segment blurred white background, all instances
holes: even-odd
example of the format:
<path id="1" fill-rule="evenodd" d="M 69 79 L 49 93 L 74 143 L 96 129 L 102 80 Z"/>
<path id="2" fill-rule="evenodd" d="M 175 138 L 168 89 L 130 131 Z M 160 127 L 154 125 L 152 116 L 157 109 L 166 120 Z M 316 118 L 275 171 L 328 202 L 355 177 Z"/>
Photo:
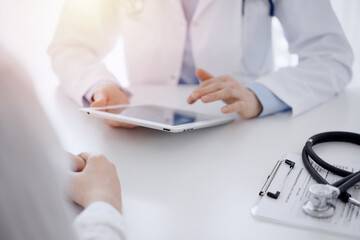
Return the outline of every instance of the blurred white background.
<path id="1" fill-rule="evenodd" d="M 39 93 L 44 92 L 50 86 L 57 84 L 56 78 L 52 72 L 49 59 L 46 53 L 46 50 L 52 38 L 64 0 L 0 0 L 0 44 L 11 52 L 24 64 L 34 80 Z M 360 0 L 332 0 L 333 7 L 338 16 L 341 23 L 354 51 L 355 56 L 354 71 L 353 79 L 349 87 L 360 84 Z M 276 19 L 274 19 L 274 40 L 276 68 L 290 64 L 296 64 L 297 59 L 296 56 L 290 56 L 287 51 L 287 43 L 282 34 L 282 30 L 280 25 Z M 110 54 L 106 58 L 106 62 L 109 68 L 119 79 L 121 83 L 127 85 L 128 83 L 126 76 L 120 38 L 117 48 Z"/>

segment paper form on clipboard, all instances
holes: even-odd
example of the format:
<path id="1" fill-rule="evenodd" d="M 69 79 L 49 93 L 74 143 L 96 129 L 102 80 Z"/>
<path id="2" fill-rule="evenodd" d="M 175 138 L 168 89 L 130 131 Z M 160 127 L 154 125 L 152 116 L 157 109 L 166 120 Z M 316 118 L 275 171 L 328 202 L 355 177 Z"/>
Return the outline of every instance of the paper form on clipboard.
<path id="1" fill-rule="evenodd" d="M 360 239 L 360 208 L 351 204 L 345 204 L 339 200 L 336 203 L 336 212 L 333 217 L 321 219 L 311 217 L 305 214 L 302 209 L 303 203 L 311 197 L 308 191 L 310 186 L 316 183 L 311 177 L 305 168 L 300 154 L 289 153 L 284 156 L 284 159 L 288 159 L 295 162 L 295 166 L 286 181 L 277 200 L 264 195 L 260 197 L 257 201 L 251 212 L 254 217 L 259 219 L 306 229 L 316 230 L 352 238 Z M 289 169 L 285 166 L 279 168 L 277 173 L 267 191 L 275 191 L 281 185 L 285 175 Z M 330 183 L 334 182 L 340 178 L 323 169 L 314 163 L 315 168 Z M 360 199 L 360 182 L 353 187 L 349 189 L 349 193 L 356 199 Z M 357 171 L 360 167 L 360 163 L 356 166 L 352 163 L 348 165 L 341 163 L 341 168 L 350 171 Z"/>

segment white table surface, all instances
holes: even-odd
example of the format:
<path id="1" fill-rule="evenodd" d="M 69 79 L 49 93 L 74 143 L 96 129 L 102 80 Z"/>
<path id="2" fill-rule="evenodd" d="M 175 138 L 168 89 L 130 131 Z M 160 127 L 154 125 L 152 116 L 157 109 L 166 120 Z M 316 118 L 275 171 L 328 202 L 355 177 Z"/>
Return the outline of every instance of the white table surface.
<path id="1" fill-rule="evenodd" d="M 282 113 L 268 117 L 250 120 L 239 119 L 229 124 L 197 131 L 175 134 L 142 128 L 132 129 L 118 129 L 110 128 L 100 121 L 77 110 L 77 106 L 68 99 L 56 86 L 40 94 L 45 109 L 58 134 L 65 149 L 74 153 L 87 151 L 103 153 L 116 164 L 122 187 L 124 215 L 125 215 L 129 240 L 136 240 L 231 239 L 343 239 L 336 236 L 256 220 L 251 216 L 250 211 L 267 176 L 277 160 L 286 152 L 301 152 L 304 143 L 311 135 L 324 131 L 338 130 L 360 132 L 360 88 L 351 88 L 322 105 L 293 119 L 289 113 Z M 131 88 L 134 95 L 131 101 L 135 103 L 154 103 L 215 114 L 220 114 L 220 103 L 206 105 L 199 102 L 190 107 L 185 101 L 193 87 L 152 86 L 135 86 Z M 327 144 L 316 148 L 322 157 L 359 160 L 360 148 L 347 144 Z"/>

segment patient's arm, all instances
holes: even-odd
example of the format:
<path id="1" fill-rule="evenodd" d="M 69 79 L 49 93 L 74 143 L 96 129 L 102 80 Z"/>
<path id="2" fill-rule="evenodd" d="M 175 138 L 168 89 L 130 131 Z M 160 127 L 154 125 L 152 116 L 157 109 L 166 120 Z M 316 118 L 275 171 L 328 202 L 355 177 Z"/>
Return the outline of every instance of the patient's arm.
<path id="1" fill-rule="evenodd" d="M 80 239 L 124 239 L 124 227 L 123 218 L 121 214 L 122 208 L 121 192 L 120 183 L 117 175 L 115 166 L 102 155 L 98 155 L 82 153 L 77 156 L 73 156 L 73 168 L 75 172 L 71 173 L 70 189 L 69 194 L 70 198 L 85 209 L 75 220 L 74 225 Z"/>

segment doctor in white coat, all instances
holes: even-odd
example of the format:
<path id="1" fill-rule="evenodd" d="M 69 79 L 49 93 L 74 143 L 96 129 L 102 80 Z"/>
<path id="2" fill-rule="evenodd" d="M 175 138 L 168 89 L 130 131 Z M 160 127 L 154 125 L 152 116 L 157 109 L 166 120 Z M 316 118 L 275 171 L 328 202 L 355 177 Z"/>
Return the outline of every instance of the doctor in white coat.
<path id="1" fill-rule="evenodd" d="M 352 51 L 328 0 L 151 0 L 67 0 L 63 9 L 55 36 L 48 51 L 52 59 L 53 67 L 60 79 L 62 88 L 79 104 L 90 104 L 96 106 L 128 103 L 128 96 L 116 79 L 105 67 L 101 60 L 114 46 L 119 35 L 123 40 L 127 72 L 130 83 L 200 84 L 187 100 L 190 104 L 198 100 L 205 103 L 221 100 L 228 103 L 220 110 L 224 113 L 236 112 L 244 118 L 263 116 L 282 111 L 291 110 L 293 115 L 297 115 L 322 103 L 341 91 L 351 79 L 353 58 Z M 271 27 L 272 17 L 278 18 L 284 30 L 289 46 L 290 52 L 298 55 L 299 61 L 298 66 L 281 68 L 278 72 L 273 70 L 272 34 Z M 120 125 L 110 121 L 109 125 Z"/>

